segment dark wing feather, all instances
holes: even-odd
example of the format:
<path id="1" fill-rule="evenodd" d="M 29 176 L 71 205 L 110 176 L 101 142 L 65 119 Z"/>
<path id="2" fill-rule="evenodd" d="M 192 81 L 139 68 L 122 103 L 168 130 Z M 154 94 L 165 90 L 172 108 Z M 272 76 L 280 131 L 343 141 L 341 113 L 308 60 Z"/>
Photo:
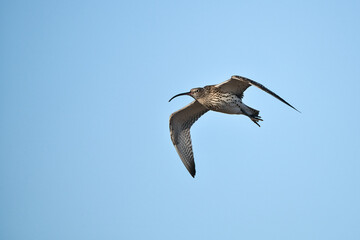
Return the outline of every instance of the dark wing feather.
<path id="1" fill-rule="evenodd" d="M 194 122 L 198 119 L 204 114 L 208 111 L 205 107 L 198 102 L 195 101 L 170 115 L 170 133 L 172 141 L 183 163 L 193 178 L 196 172 L 190 133 L 190 129 Z"/>
<path id="2" fill-rule="evenodd" d="M 229 92 L 237 95 L 241 95 L 242 97 L 243 92 L 250 86 L 255 86 L 266 92 L 279 100 L 289 106 L 295 110 L 299 112 L 298 110 L 275 93 L 267 88 L 261 84 L 257 82 L 247 78 L 239 76 L 232 76 L 230 79 L 224 82 L 217 85 L 216 86 L 225 92 Z"/>

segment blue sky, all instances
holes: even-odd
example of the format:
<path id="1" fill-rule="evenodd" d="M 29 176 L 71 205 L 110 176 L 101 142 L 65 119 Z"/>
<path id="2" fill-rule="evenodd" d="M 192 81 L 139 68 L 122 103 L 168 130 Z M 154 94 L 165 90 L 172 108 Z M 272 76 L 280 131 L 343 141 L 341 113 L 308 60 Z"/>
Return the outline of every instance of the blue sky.
<path id="1" fill-rule="evenodd" d="M 0 239 L 295 239 L 360 239 L 360 134 L 359 119 L 360 5 L 357 1 L 75 1 L 0 1 L 0 195 Z M 235 74 L 245 76 L 262 83 L 300 110 L 300 114 L 258 89 L 250 88 L 245 92 L 244 103 L 259 110 L 264 121 L 260 129 L 245 117 L 211 112 L 203 116 L 191 129 L 197 171 L 195 180 L 190 176 L 181 162 L 170 140 L 168 124 L 169 115 L 193 100 L 188 97 L 177 98 L 168 104 L 169 97 L 193 88 L 222 82 Z"/>

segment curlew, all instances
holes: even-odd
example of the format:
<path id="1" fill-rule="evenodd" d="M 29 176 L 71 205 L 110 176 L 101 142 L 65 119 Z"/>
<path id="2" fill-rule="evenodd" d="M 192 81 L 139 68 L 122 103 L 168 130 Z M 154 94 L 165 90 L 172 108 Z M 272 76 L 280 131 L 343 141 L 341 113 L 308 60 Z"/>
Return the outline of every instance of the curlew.
<path id="1" fill-rule="evenodd" d="M 184 95 L 188 95 L 196 99 L 193 102 L 170 115 L 170 131 L 171 139 L 183 163 L 193 178 L 196 172 L 191 140 L 190 131 L 191 126 L 205 113 L 210 110 L 230 114 L 241 114 L 246 116 L 257 125 L 260 127 L 259 121 L 263 121 L 259 115 L 259 111 L 248 106 L 242 103 L 243 93 L 249 86 L 255 86 L 268 93 L 282 102 L 299 112 L 296 108 L 291 105 L 275 93 L 262 85 L 254 81 L 244 77 L 238 76 L 232 76 L 230 79 L 217 85 L 211 85 L 200 88 L 194 88 L 187 92 L 176 95 L 169 100 L 169 102 L 176 97 Z"/>

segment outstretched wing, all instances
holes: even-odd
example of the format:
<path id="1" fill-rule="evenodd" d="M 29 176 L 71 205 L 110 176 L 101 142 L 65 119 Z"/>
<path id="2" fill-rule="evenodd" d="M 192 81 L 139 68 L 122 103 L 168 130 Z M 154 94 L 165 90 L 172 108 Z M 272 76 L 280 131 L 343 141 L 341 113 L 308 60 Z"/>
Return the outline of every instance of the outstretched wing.
<path id="1" fill-rule="evenodd" d="M 205 107 L 198 102 L 193 100 L 193 102 L 181 109 L 171 114 L 170 119 L 170 133 L 172 141 L 183 163 L 193 178 L 196 172 L 195 167 L 190 133 L 190 129 L 194 122 L 198 119 L 204 114 L 208 111 Z"/>
<path id="2" fill-rule="evenodd" d="M 267 88 L 261 84 L 257 82 L 244 77 L 234 75 L 228 80 L 224 82 L 217 85 L 216 86 L 225 92 L 229 92 L 238 95 L 242 96 L 244 91 L 249 87 L 251 86 L 255 86 L 266 92 L 279 100 L 294 109 L 299 112 L 298 110 L 275 93 Z"/>

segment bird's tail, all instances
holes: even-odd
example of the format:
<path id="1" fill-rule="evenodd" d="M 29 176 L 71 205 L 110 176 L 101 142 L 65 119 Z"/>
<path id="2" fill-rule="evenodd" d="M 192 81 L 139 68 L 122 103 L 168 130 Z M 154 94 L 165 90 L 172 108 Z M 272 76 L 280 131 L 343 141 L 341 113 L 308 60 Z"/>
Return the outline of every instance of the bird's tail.
<path id="1" fill-rule="evenodd" d="M 250 107 L 248 107 L 251 113 L 252 118 L 254 116 L 255 117 L 259 117 L 259 110 L 254 109 Z"/>
<path id="2" fill-rule="evenodd" d="M 248 116 L 256 125 L 260 127 L 260 124 L 257 122 L 262 121 L 264 121 L 261 118 L 261 116 L 259 116 L 259 111 L 250 107 L 247 106 L 250 111 L 250 114 Z"/>

